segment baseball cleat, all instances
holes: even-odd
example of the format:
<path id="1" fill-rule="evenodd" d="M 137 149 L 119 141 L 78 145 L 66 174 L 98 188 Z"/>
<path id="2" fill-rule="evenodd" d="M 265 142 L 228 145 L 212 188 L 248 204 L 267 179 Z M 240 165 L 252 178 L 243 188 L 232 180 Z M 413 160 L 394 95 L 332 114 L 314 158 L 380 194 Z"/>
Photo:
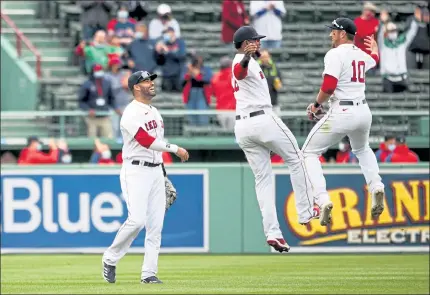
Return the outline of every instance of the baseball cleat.
<path id="1" fill-rule="evenodd" d="M 329 202 L 325 204 L 320 208 L 322 209 L 319 217 L 320 223 L 323 226 L 327 226 L 330 222 L 331 224 L 331 212 L 333 208 L 333 203 L 329 201 Z"/>
<path id="2" fill-rule="evenodd" d="M 274 248 L 277 251 L 281 253 L 284 252 L 289 252 L 290 248 L 290 247 L 283 238 L 279 239 L 275 239 L 267 240 L 267 244 Z"/>
<path id="3" fill-rule="evenodd" d="M 141 283 L 146 284 L 160 284 L 164 283 L 155 276 L 152 276 L 141 280 Z"/>
<path id="4" fill-rule="evenodd" d="M 314 207 L 313 210 L 313 214 L 306 222 L 300 223 L 299 224 L 303 225 L 307 225 L 310 221 L 314 219 L 318 219 L 320 216 L 320 211 L 319 207 Z"/>
<path id="5" fill-rule="evenodd" d="M 104 262 L 103 263 L 103 273 L 102 273 L 104 280 L 108 282 L 109 283 L 115 283 L 116 281 L 116 266 L 113 266 L 109 265 Z"/>
<path id="6" fill-rule="evenodd" d="M 374 219 L 378 218 L 381 213 L 383 212 L 384 208 L 384 198 L 385 194 L 383 189 L 378 189 L 374 191 L 372 195 L 372 203 L 371 214 Z"/>

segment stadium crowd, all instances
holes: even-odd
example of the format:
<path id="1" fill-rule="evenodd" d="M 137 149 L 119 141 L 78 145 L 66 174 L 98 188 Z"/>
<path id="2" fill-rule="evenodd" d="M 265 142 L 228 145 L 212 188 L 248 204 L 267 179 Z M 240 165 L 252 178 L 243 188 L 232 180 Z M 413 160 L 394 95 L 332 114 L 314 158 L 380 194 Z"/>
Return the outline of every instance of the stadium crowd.
<path id="1" fill-rule="evenodd" d="M 282 84 L 282 76 L 270 53 L 271 49 L 282 47 L 282 19 L 287 13 L 283 1 L 251 1 L 248 13 L 242 0 L 222 0 L 221 43 L 232 50 L 231 56 L 225 56 L 220 59 L 220 70 L 216 73 L 204 63 L 204 58 L 199 53 L 187 51 L 187 41 L 181 38 L 180 23 L 174 18 L 174 13 L 168 4 L 161 4 L 156 8 L 157 16 L 148 20 L 150 1 L 76 1 L 81 8 L 82 39 L 73 52 L 79 58 L 82 71 L 88 78 L 81 86 L 78 94 L 80 108 L 88 113 L 86 120 L 88 136 L 121 139 L 119 128 L 120 119 L 125 107 L 133 98 L 127 86 L 127 80 L 132 72 L 140 70 L 161 73 L 161 91 L 172 92 L 182 92 L 184 105 L 190 110 L 205 110 L 210 108 L 211 100 L 215 99 L 217 110 L 235 110 L 235 102 L 231 80 L 231 66 L 234 49 L 232 42 L 234 33 L 240 26 L 248 24 L 254 26 L 259 33 L 267 36 L 261 43 L 261 55 L 258 60 L 266 76 L 275 112 L 280 110 L 277 97 L 280 89 L 287 86 Z M 407 61 L 408 54 L 415 56 L 416 68 L 423 68 L 423 62 L 430 51 L 429 6 L 418 6 L 408 20 L 406 28 L 401 32 L 391 19 L 389 11 L 379 8 L 370 2 L 364 2 L 362 14 L 354 19 L 357 29 L 355 44 L 366 52 L 363 41 L 366 36 L 373 35 L 378 42 L 380 50 L 380 64 L 381 84 L 384 92 L 400 92 L 408 90 L 408 76 Z M 36 138 L 29 138 L 28 145 L 21 153 L 17 162 L 30 164 L 41 163 L 64 163 L 71 162 L 71 157 L 64 141 L 57 142 L 53 141 L 49 144 L 50 151 L 47 155 L 40 150 L 40 141 Z M 403 138 L 397 139 L 391 135 L 381 146 L 378 158 L 381 162 L 418 161 L 418 157 L 400 156 L 411 154 Z M 113 160 L 109 147 L 96 140 L 93 155 L 89 162 L 104 164 L 120 162 L 120 156 Z M 339 144 L 339 151 L 335 159 L 320 158 L 322 162 L 352 163 L 357 161 L 346 138 Z M 219 124 L 227 130 L 232 130 L 235 122 L 234 114 L 223 113 L 217 116 Z M 199 116 L 189 116 L 189 124 L 202 126 L 209 124 L 209 118 L 203 115 Z M 272 162 L 279 162 L 275 154 Z M 374 70 L 368 74 L 376 75 Z"/>

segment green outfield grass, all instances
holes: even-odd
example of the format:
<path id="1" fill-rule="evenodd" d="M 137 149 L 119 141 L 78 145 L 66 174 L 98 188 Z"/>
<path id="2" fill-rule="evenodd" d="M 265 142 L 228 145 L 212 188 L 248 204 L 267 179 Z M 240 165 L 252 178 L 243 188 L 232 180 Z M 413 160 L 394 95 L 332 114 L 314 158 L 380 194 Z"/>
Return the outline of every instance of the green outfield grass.
<path id="1" fill-rule="evenodd" d="M 234 293 L 243 294 L 247 293 L 260 294 L 289 293 L 314 294 L 318 293 L 331 294 L 335 293 L 352 294 L 429 294 L 429 255 L 409 255 L 405 254 L 389 255 L 284 255 L 241 255 L 232 256 L 210 255 L 160 255 L 159 278 L 164 281 L 164 285 L 140 285 L 140 272 L 143 255 L 126 255 L 117 268 L 117 284 L 108 284 L 101 278 L 101 255 L 1 255 L 1 293 L 17 293 L 96 294 L 122 294 L 143 293 L 158 294 L 166 293 L 173 294 Z"/>

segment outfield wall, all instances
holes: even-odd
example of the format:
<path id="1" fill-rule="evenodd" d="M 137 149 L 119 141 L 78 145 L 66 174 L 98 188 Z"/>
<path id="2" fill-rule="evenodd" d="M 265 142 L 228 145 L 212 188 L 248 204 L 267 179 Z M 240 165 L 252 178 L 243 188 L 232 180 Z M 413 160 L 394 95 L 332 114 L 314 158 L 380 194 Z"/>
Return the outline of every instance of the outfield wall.
<path id="1" fill-rule="evenodd" d="M 119 166 L 108 167 L 77 165 L 19 167 L 3 165 L 1 173 L 1 253 L 39 252 L 48 253 L 101 253 L 109 246 L 122 222 L 126 219 L 127 209 L 121 194 L 119 179 Z M 427 252 L 429 243 L 430 198 L 429 189 L 429 167 L 427 163 L 420 165 L 383 165 L 380 172 L 386 185 L 387 200 L 386 209 L 376 223 L 370 217 L 370 197 L 358 165 L 325 165 L 325 170 L 328 188 L 334 205 L 332 226 L 322 228 L 315 219 L 308 228 L 298 224 L 288 169 L 282 166 L 274 166 L 275 194 L 280 225 L 285 237 L 295 252 Z M 162 252 L 177 253 L 204 252 L 217 253 L 271 253 L 263 235 L 260 214 L 255 194 L 253 174 L 248 166 L 239 164 L 175 164 L 167 169 L 170 178 L 178 191 L 178 199 L 174 206 L 167 212 L 163 229 Z M 142 252 L 144 245 L 144 231 L 138 237 L 132 247 L 132 252 Z"/>

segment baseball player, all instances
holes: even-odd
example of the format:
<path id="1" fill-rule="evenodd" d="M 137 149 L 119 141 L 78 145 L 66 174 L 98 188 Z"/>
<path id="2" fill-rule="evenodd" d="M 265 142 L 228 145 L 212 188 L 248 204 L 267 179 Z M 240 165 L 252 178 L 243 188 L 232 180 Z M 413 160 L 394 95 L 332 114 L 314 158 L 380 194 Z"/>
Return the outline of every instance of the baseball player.
<path id="1" fill-rule="evenodd" d="M 158 76 L 144 71 L 139 71 L 132 74 L 128 80 L 128 86 L 135 99 L 126 107 L 120 122 L 120 127 L 124 142 L 122 152 L 123 161 L 120 178 L 122 193 L 127 205 L 128 217 L 119 230 L 112 244 L 105 252 L 103 256 L 103 278 L 110 283 L 116 283 L 116 266 L 120 259 L 125 255 L 133 241 L 142 229 L 146 227 L 145 248 L 145 255 L 141 275 L 141 283 L 162 283 L 156 276 L 158 268 L 158 258 L 161 241 L 161 234 L 166 207 L 171 204 L 166 204 L 165 186 L 171 185 L 165 182 L 165 170 L 162 161 L 162 152 L 173 152 L 183 161 L 187 161 L 189 157 L 188 152 L 182 148 L 164 141 L 164 127 L 162 117 L 156 108 L 150 105 L 153 98 L 156 94 L 153 80 Z"/>
<path id="2" fill-rule="evenodd" d="M 314 190 L 315 203 L 320 209 L 320 224 L 324 226 L 330 223 L 333 205 L 326 190 L 326 184 L 321 165 L 317 158 L 331 146 L 338 143 L 345 136 L 349 136 L 352 151 L 357 157 L 366 181 L 372 195 L 372 203 L 371 214 L 376 219 L 383 211 L 384 185 L 379 174 L 379 169 L 375 155 L 369 146 L 369 134 L 373 117 L 365 98 L 365 73 L 379 62 L 378 47 L 372 36 L 364 42 L 371 52 L 368 54 L 355 46 L 353 42 L 356 31 L 356 27 L 353 21 L 347 18 L 336 18 L 329 27 L 331 31 L 330 35 L 333 48 L 326 53 L 324 60 L 324 68 L 322 85 L 315 102 L 307 107 L 308 115 L 311 120 L 319 120 L 310 133 L 302 148 L 303 153 L 309 178 Z M 322 111 L 322 105 L 329 98 L 330 108 L 326 114 Z M 302 205 L 306 206 L 307 202 L 299 202 L 298 212 L 303 211 Z"/>
<path id="3" fill-rule="evenodd" d="M 301 196 L 295 199 L 305 203 L 313 200 L 311 188 L 308 180 L 305 175 L 305 170 L 303 158 L 295 137 L 281 119 L 273 113 L 268 84 L 263 72 L 254 56 L 259 54 L 260 40 L 265 37 L 257 33 L 255 29 L 249 26 L 243 26 L 236 31 L 233 37 L 235 47 L 237 51 L 232 64 L 232 84 L 236 101 L 236 117 L 235 132 L 236 140 L 244 152 L 255 177 L 255 186 L 257 197 L 263 220 L 263 227 L 267 243 L 279 252 L 288 252 L 290 248 L 283 236 L 278 223 L 275 201 L 274 186 L 272 179 L 272 170 L 270 156 L 271 151 L 281 156 L 290 169 L 292 186 L 296 196 Z M 307 220 L 316 213 L 310 208 L 306 212 L 302 212 L 303 220 Z M 300 207 L 311 207 L 303 204 Z"/>

